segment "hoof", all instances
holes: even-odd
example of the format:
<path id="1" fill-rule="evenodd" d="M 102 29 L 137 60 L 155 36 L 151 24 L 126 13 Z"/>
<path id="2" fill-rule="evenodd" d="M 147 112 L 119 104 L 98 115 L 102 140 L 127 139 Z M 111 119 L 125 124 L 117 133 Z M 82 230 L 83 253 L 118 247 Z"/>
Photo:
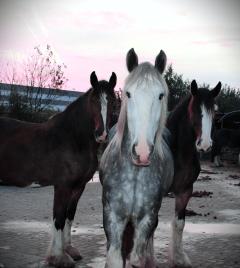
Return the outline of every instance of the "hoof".
<path id="1" fill-rule="evenodd" d="M 154 258 L 153 257 L 149 258 L 151 257 L 147 257 L 146 261 L 145 268 L 157 268 L 156 262 Z"/>
<path id="2" fill-rule="evenodd" d="M 219 168 L 220 167 L 224 167 L 224 165 L 222 164 L 217 164 L 219 165 L 214 165 L 214 167 Z"/>
<path id="3" fill-rule="evenodd" d="M 180 254 L 173 259 L 171 257 L 170 262 L 170 267 L 173 268 L 192 268 L 191 262 L 188 257 L 186 253 L 183 252 L 180 256 Z"/>
<path id="4" fill-rule="evenodd" d="M 75 264 L 74 260 L 67 254 L 62 254 L 64 255 L 56 256 L 49 256 L 47 257 L 47 261 L 48 265 L 53 266 L 59 268 L 74 268 Z"/>
<path id="5" fill-rule="evenodd" d="M 129 260 L 126 260 L 125 268 L 132 268 L 131 264 L 130 264 Z"/>
<path id="6" fill-rule="evenodd" d="M 191 264 L 183 263 L 179 264 L 181 263 L 177 263 L 173 264 L 173 263 L 169 266 L 172 268 L 192 268 L 192 265 Z"/>
<path id="7" fill-rule="evenodd" d="M 132 267 L 133 268 L 138 268 L 147 267 L 145 266 L 146 262 L 144 258 L 138 258 L 136 255 L 136 258 L 130 257 L 130 264 Z"/>
<path id="8" fill-rule="evenodd" d="M 66 246 L 65 251 L 67 254 L 71 256 L 73 260 L 77 261 L 82 259 L 82 255 L 81 257 L 79 250 L 71 245 L 67 245 L 69 246 Z"/>

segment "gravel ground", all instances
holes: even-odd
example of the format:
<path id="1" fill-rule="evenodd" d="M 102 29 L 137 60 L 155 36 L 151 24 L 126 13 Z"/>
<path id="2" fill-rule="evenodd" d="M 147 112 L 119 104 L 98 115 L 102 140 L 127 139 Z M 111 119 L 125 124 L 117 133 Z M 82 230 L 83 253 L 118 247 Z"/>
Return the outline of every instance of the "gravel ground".
<path id="1" fill-rule="evenodd" d="M 196 212 L 196 216 L 187 216 L 184 236 L 184 246 L 191 260 L 194 267 L 224 268 L 228 267 L 235 268 L 240 268 L 240 168 L 230 164 L 226 167 L 216 169 L 204 162 L 202 166 L 203 171 L 194 186 L 194 191 L 198 191 L 197 195 L 204 195 L 200 197 L 192 197 L 187 209 Z M 53 193 L 53 187 L 34 188 L 30 187 L 26 188 L 8 187 L 1 186 L 0 191 L 0 267 L 13 268 L 17 267 L 22 268 L 28 267 L 33 268 L 44 267 L 44 259 L 50 241 Z M 91 267 L 96 268 L 103 268 L 106 251 L 106 242 L 102 225 L 101 186 L 95 175 L 94 181 L 88 184 L 79 204 L 72 232 L 74 245 L 79 248 L 84 258 L 76 263 L 76 267 L 83 268 Z M 166 197 L 163 202 L 159 215 L 159 223 L 155 235 L 155 254 L 160 268 L 168 267 L 167 259 L 170 236 L 170 224 L 174 210 L 174 198 Z"/>

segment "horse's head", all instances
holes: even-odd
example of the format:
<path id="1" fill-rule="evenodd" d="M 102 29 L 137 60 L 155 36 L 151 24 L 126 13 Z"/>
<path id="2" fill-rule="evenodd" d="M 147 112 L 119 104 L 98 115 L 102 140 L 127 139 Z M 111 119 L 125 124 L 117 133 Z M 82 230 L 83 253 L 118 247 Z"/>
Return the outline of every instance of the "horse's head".
<path id="1" fill-rule="evenodd" d="M 134 164 L 140 166 L 148 166 L 150 163 L 151 157 L 150 157 L 154 150 L 156 142 L 160 140 L 162 128 L 164 126 L 166 117 L 168 92 L 167 86 L 162 76 L 164 70 L 166 65 L 166 54 L 161 50 L 155 61 L 155 66 L 147 62 L 138 65 L 138 58 L 133 48 L 128 52 L 126 60 L 127 66 L 130 73 L 126 80 L 123 95 L 123 103 L 126 107 L 127 117 L 126 115 L 128 129 L 131 141 L 131 156 Z"/>
<path id="2" fill-rule="evenodd" d="M 219 82 L 214 89 L 210 90 L 203 88 L 198 88 L 197 84 L 194 79 L 191 84 L 191 97 L 188 108 L 189 117 L 194 129 L 196 137 L 196 147 L 198 151 L 202 151 L 206 152 L 210 149 L 212 145 L 211 132 L 214 115 L 216 108 L 215 101 L 214 103 L 215 98 L 219 93 L 221 89 L 221 83 Z"/>
<path id="3" fill-rule="evenodd" d="M 104 80 L 99 81 L 95 73 L 96 72 L 92 72 L 90 77 L 90 81 L 92 86 L 92 89 L 90 97 L 90 109 L 92 113 L 94 124 L 94 133 L 96 141 L 100 143 L 105 142 L 107 137 L 108 131 L 114 124 L 113 112 L 114 106 L 116 103 L 116 97 L 114 92 L 114 88 L 116 84 L 117 78 L 115 73 L 113 72 L 108 82 Z"/>

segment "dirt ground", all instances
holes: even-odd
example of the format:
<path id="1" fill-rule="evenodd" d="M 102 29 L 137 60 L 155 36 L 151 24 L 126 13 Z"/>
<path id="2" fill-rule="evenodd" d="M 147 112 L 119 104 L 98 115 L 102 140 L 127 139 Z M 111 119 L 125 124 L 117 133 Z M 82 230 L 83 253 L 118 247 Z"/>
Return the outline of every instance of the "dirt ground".
<path id="1" fill-rule="evenodd" d="M 199 179 L 195 184 L 194 189 L 195 193 L 188 206 L 189 214 L 186 220 L 184 236 L 184 247 L 190 258 L 194 267 L 210 268 L 240 268 L 240 168 L 235 165 L 231 164 L 221 168 L 214 168 L 208 163 L 204 161 Z M 11 268 L 17 267 L 22 268 L 28 267 L 32 268 L 45 267 L 44 260 L 51 236 L 51 227 L 53 192 L 53 187 L 34 187 L 22 188 L 1 186 L 0 191 L 0 267 Z M 72 232 L 74 245 L 79 248 L 84 259 L 76 263 L 77 268 L 103 268 L 106 254 L 106 243 L 102 223 L 101 186 L 96 175 L 93 181 L 88 184 L 79 204 Z M 159 215 L 159 223 L 155 235 L 155 255 L 160 268 L 168 267 L 168 247 L 170 239 L 170 224 L 174 210 L 174 198 L 166 197 L 163 202 Z"/>

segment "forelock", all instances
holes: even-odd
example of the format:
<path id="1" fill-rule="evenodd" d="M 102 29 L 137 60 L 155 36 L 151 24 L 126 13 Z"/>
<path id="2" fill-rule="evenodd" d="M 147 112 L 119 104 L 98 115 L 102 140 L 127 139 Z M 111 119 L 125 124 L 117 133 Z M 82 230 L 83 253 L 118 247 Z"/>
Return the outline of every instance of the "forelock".
<path id="1" fill-rule="evenodd" d="M 137 66 L 128 76 L 125 81 L 124 91 L 126 91 L 130 89 L 133 90 L 137 90 L 138 88 L 142 88 L 142 86 L 146 86 L 147 88 L 151 88 L 157 84 L 159 83 L 159 84 L 163 90 L 163 93 L 166 94 L 168 93 L 167 86 L 165 81 L 159 71 L 150 63 L 148 61 Z"/>

